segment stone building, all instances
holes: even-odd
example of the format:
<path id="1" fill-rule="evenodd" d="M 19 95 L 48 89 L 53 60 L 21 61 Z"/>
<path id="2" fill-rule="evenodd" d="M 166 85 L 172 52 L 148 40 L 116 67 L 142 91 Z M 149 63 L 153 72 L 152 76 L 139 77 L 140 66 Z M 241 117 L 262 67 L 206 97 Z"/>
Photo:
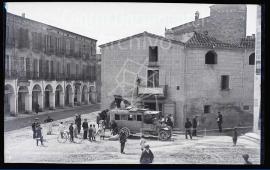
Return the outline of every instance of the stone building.
<path id="1" fill-rule="evenodd" d="M 101 66 L 101 80 L 102 84 L 101 91 L 101 103 L 103 109 L 110 107 L 114 95 L 121 95 L 135 105 L 142 105 L 152 110 L 161 110 L 163 115 L 172 114 L 175 118 L 175 124 L 177 128 L 183 129 L 185 118 L 191 118 L 198 114 L 200 123 L 199 128 L 217 128 L 216 121 L 217 112 L 221 112 L 224 117 L 224 127 L 243 126 L 247 126 L 252 124 L 253 113 L 254 63 L 254 47 L 255 35 L 246 37 L 246 29 L 245 25 L 246 17 L 246 6 L 214 5 L 210 7 L 210 17 L 207 17 L 207 22 L 197 28 L 196 20 L 199 20 L 197 11 L 195 15 L 195 21 L 165 31 L 165 37 L 145 32 L 105 44 L 100 45 L 102 57 Z M 222 23 L 224 27 L 214 27 L 215 24 L 219 25 Z M 234 26 L 224 26 L 229 23 Z"/>
<path id="2" fill-rule="evenodd" d="M 25 18 L 25 14 L 18 16 L 7 12 L 6 23 L 5 63 L 5 113 L 18 114 L 18 113 L 33 112 L 38 103 L 41 111 L 50 109 L 51 110 L 68 106 L 69 107 L 91 104 L 96 102 L 96 76 L 95 72 L 96 58 L 96 42 L 97 40 L 80 35 L 42 23 Z"/>

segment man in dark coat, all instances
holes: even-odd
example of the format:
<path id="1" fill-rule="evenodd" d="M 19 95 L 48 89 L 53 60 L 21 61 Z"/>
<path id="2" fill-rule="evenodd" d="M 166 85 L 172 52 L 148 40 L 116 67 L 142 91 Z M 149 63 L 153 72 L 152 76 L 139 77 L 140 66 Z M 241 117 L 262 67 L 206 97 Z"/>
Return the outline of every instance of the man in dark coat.
<path id="1" fill-rule="evenodd" d="M 188 139 L 187 135 L 191 136 L 190 137 L 190 139 L 192 139 L 191 130 L 192 124 L 189 119 L 190 118 L 187 118 L 185 124 L 185 135 L 186 139 Z"/>
<path id="2" fill-rule="evenodd" d="M 197 136 L 197 127 L 198 123 L 197 120 L 197 116 L 195 116 L 192 121 L 192 125 L 193 131 L 192 132 L 192 136 Z"/>
<path id="3" fill-rule="evenodd" d="M 83 131 L 83 139 L 87 139 L 87 138 L 88 124 L 87 119 L 84 119 L 84 121 L 82 125 Z"/>
<path id="4" fill-rule="evenodd" d="M 125 154 L 124 149 L 126 141 L 127 141 L 127 137 L 124 132 L 121 131 L 119 135 L 119 138 L 121 146 L 121 154 Z"/>
<path id="5" fill-rule="evenodd" d="M 165 125 L 171 126 L 169 127 L 173 128 L 173 123 L 170 117 L 168 116 L 165 123 L 167 124 Z"/>
<path id="6" fill-rule="evenodd" d="M 220 134 L 222 132 L 222 128 L 223 118 L 222 114 L 219 112 L 218 113 L 217 122 Z"/>
<path id="7" fill-rule="evenodd" d="M 37 103 L 36 102 L 35 109 L 36 114 L 38 114 L 39 110 L 39 104 Z"/>
<path id="8" fill-rule="evenodd" d="M 42 129 L 39 123 L 36 125 L 36 135 L 37 147 L 40 140 L 42 146 L 44 146 L 43 141 Z"/>
<path id="9" fill-rule="evenodd" d="M 35 119 L 31 126 L 32 126 L 33 135 L 33 139 L 37 138 L 36 137 L 36 127 L 38 123 L 39 125 L 38 120 L 40 119 L 36 118 Z"/>
<path id="10" fill-rule="evenodd" d="M 79 114 L 78 116 L 76 116 L 75 123 L 77 126 L 78 132 L 80 135 L 81 125 L 81 117 Z"/>
<path id="11" fill-rule="evenodd" d="M 74 133 L 73 135 L 74 128 L 73 127 L 73 123 L 71 123 L 69 127 L 70 141 L 70 142 L 74 142 Z"/>
<path id="12" fill-rule="evenodd" d="M 149 164 L 153 162 L 154 156 L 152 152 L 149 148 L 151 147 L 147 144 L 145 147 L 145 151 L 144 149 L 143 151 L 140 158 L 140 163 L 143 164 Z"/>

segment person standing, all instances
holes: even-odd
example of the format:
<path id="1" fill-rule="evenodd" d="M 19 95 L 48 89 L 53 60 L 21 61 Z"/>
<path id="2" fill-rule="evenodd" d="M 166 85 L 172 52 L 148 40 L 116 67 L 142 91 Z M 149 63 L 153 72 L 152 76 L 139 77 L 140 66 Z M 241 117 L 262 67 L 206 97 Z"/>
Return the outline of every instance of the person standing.
<path id="1" fill-rule="evenodd" d="M 77 115 L 75 121 L 76 127 L 77 125 L 78 134 L 80 134 L 81 128 L 81 115 Z"/>
<path id="2" fill-rule="evenodd" d="M 42 146 L 44 146 L 43 141 L 42 129 L 39 123 L 38 123 L 36 127 L 36 137 L 37 147 L 40 140 Z"/>
<path id="3" fill-rule="evenodd" d="M 89 141 L 92 142 L 93 140 L 93 130 L 92 125 L 91 123 L 89 129 L 88 133 L 89 137 Z"/>
<path id="4" fill-rule="evenodd" d="M 192 125 L 189 119 L 190 118 L 186 118 L 185 127 L 185 135 L 186 139 L 188 139 L 187 135 L 191 136 L 190 137 L 190 139 L 192 139 L 191 130 Z"/>
<path id="5" fill-rule="evenodd" d="M 52 133 L 52 125 L 53 119 L 49 116 L 48 115 L 47 119 L 44 120 L 44 123 L 47 123 L 48 128 L 47 131 L 47 135 L 51 135 Z"/>
<path id="6" fill-rule="evenodd" d="M 249 159 L 249 155 L 247 154 L 243 154 L 242 156 L 245 162 L 244 164 L 247 165 L 252 165 L 252 163 L 247 159 Z"/>
<path id="7" fill-rule="evenodd" d="M 121 150 L 120 149 L 121 153 L 121 154 L 125 154 L 124 150 L 125 144 L 127 140 L 127 137 L 124 132 L 121 131 L 119 135 L 120 144 Z"/>
<path id="8" fill-rule="evenodd" d="M 140 163 L 143 164 L 149 164 L 153 162 L 154 156 L 151 150 L 150 151 L 150 146 L 148 144 L 145 146 L 145 150 L 143 150 L 143 151 L 140 158 Z"/>
<path id="9" fill-rule="evenodd" d="M 167 115 L 166 124 L 167 125 L 170 127 L 171 127 L 172 130 L 173 127 L 173 122 L 172 122 L 170 117 L 168 116 Z"/>
<path id="10" fill-rule="evenodd" d="M 64 129 L 65 131 L 65 125 L 64 127 L 63 122 L 60 122 L 59 129 L 60 134 L 62 139 L 63 139 Z"/>
<path id="11" fill-rule="evenodd" d="M 84 132 L 83 135 L 83 139 L 87 139 L 88 123 L 86 118 L 85 120 L 84 118 L 84 121 L 82 125 L 83 131 Z"/>
<path id="12" fill-rule="evenodd" d="M 217 122 L 220 134 L 221 132 L 222 134 L 222 129 L 223 117 L 221 113 L 219 111 L 218 113 Z"/>
<path id="13" fill-rule="evenodd" d="M 69 127 L 69 128 L 70 142 L 74 142 L 74 133 L 73 135 L 74 131 L 73 123 L 71 123 Z"/>
<path id="14" fill-rule="evenodd" d="M 95 139 L 96 133 L 96 128 L 94 124 L 93 126 L 93 141 L 96 141 L 96 137 Z"/>
<path id="15" fill-rule="evenodd" d="M 78 132 L 77 125 L 75 124 L 73 124 L 73 130 L 74 138 L 78 138 L 78 137 L 77 134 L 78 136 Z"/>
<path id="16" fill-rule="evenodd" d="M 233 138 L 233 144 L 235 147 L 237 142 L 238 136 L 237 128 L 235 126 L 233 133 L 232 140 Z"/>
<path id="17" fill-rule="evenodd" d="M 36 114 L 38 114 L 39 110 L 39 104 L 37 103 L 36 102 L 35 109 Z"/>
<path id="18" fill-rule="evenodd" d="M 198 123 L 197 118 L 199 116 L 195 116 L 192 121 L 192 128 L 193 128 L 192 132 L 192 136 L 197 136 L 197 127 Z"/>
<path id="19" fill-rule="evenodd" d="M 105 126 L 102 125 L 104 124 L 100 124 L 99 133 L 100 131 L 100 141 L 103 137 L 103 141 L 105 137 Z"/>
<path id="20" fill-rule="evenodd" d="M 33 135 L 33 139 L 37 138 L 36 137 L 36 127 L 38 123 L 38 120 L 40 119 L 36 118 L 35 119 L 31 126 L 32 126 Z"/>

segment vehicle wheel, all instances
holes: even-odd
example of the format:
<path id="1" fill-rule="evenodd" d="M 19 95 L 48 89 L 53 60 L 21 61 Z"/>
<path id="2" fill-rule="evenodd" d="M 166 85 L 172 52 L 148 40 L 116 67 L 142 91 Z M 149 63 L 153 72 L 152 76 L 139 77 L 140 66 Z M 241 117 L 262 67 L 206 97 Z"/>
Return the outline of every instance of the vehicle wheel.
<path id="1" fill-rule="evenodd" d="M 166 140 L 168 140 L 170 136 L 169 132 L 170 134 L 170 132 L 164 130 L 160 130 L 159 135 L 159 139 L 163 141 Z"/>
<path id="2" fill-rule="evenodd" d="M 126 127 L 124 127 L 120 129 L 120 133 L 122 130 L 128 138 L 130 134 L 130 130 Z"/>
<path id="3" fill-rule="evenodd" d="M 65 143 L 67 141 L 67 137 L 68 138 L 66 134 L 64 132 L 63 137 L 62 139 L 60 133 L 57 138 L 57 141 L 60 143 Z"/>

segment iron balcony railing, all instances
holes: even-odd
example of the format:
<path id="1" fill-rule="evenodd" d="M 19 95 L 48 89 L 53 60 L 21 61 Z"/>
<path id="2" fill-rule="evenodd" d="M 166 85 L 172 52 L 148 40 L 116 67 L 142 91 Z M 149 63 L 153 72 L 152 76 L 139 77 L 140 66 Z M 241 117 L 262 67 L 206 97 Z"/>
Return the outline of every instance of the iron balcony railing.
<path id="1" fill-rule="evenodd" d="M 39 80 L 54 81 L 52 80 L 61 81 L 93 81 L 95 77 L 95 76 L 91 78 L 92 77 L 88 74 L 82 73 L 84 74 L 74 74 L 56 73 L 43 73 L 32 71 L 25 71 L 11 70 L 7 70 L 6 68 L 5 73 L 5 79 L 15 79 L 34 80 Z"/>

